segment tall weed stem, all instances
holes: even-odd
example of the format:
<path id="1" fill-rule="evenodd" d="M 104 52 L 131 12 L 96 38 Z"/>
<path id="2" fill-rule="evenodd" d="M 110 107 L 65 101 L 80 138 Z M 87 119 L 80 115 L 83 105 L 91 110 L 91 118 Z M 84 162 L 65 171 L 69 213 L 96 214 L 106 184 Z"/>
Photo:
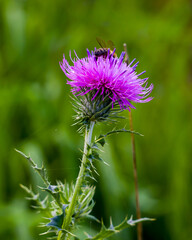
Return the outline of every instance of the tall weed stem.
<path id="1" fill-rule="evenodd" d="M 135 138 L 133 133 L 131 133 L 131 137 L 132 151 L 133 167 L 134 177 L 135 191 L 136 207 L 136 211 L 137 219 L 140 219 L 141 217 L 141 215 L 139 203 L 139 196 L 138 183 L 137 168 L 136 159 L 135 142 Z M 142 240 L 142 224 L 140 221 L 137 225 L 137 238 L 138 240 Z M 125 62 L 126 62 L 128 66 L 129 63 L 129 58 L 127 50 L 127 45 L 124 43 L 125 58 Z M 130 110 L 129 112 L 129 118 L 130 126 L 130 130 L 133 131 L 133 127 L 132 114 Z"/>

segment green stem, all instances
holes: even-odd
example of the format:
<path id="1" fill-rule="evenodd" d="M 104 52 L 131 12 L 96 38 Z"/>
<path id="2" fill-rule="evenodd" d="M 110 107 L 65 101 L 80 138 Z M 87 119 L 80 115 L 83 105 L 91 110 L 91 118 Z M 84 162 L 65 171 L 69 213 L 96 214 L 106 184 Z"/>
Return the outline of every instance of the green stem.
<path id="1" fill-rule="evenodd" d="M 95 122 L 90 122 L 90 124 L 86 126 L 85 133 L 84 150 L 81 165 L 79 173 L 77 178 L 75 187 L 72 199 L 67 210 L 66 217 L 65 217 L 63 222 L 62 229 L 69 230 L 69 226 L 71 222 L 72 215 L 74 214 L 74 210 L 78 195 L 82 186 L 82 183 L 84 179 L 84 175 L 86 168 L 87 158 L 88 148 L 88 144 L 90 147 L 92 137 L 93 129 Z M 60 230 L 57 240 L 62 240 L 65 235 L 64 233 L 64 236 Z"/>

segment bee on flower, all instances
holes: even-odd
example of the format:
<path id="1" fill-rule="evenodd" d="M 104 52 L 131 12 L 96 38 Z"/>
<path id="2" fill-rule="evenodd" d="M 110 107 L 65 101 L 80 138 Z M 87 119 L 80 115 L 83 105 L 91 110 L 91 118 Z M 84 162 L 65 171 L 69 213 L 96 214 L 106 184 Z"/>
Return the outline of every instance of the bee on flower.
<path id="1" fill-rule="evenodd" d="M 108 117 L 110 111 L 118 104 L 121 110 L 135 108 L 133 103 L 141 103 L 148 102 L 153 99 L 149 95 L 153 88 L 153 84 L 150 84 L 147 88 L 148 78 L 140 78 L 145 71 L 137 75 L 136 69 L 138 62 L 135 63 L 135 58 L 128 66 L 124 61 L 125 52 L 122 52 L 119 57 L 111 57 L 111 51 L 109 48 L 104 57 L 95 57 L 95 51 L 89 51 L 87 48 L 87 57 L 79 59 L 75 51 L 76 58 L 71 59 L 73 65 L 70 65 L 64 55 L 62 63 L 61 61 L 59 65 L 68 79 L 67 83 L 72 87 L 71 91 L 76 96 L 85 96 L 84 101 L 81 100 L 83 111 L 82 117 L 90 118 L 94 116 L 95 120 L 104 120 L 102 113 L 101 105 L 105 109 L 104 114 Z M 97 117 L 99 118 L 97 119 L 96 118 L 97 113 L 101 113 Z M 116 52 L 113 49 L 113 54 Z M 108 109 L 105 108 L 110 105 Z"/>

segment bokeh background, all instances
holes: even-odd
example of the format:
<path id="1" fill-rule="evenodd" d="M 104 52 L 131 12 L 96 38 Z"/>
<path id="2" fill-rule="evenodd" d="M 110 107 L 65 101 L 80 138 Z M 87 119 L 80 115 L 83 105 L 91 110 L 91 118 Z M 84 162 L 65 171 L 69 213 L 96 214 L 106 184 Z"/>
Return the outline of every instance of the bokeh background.
<path id="1" fill-rule="evenodd" d="M 74 113 L 70 101 L 70 87 L 66 83 L 66 79 L 58 64 L 62 59 L 63 53 L 68 57 L 69 51 L 75 49 L 79 57 L 85 57 L 87 48 L 92 49 L 98 46 L 95 37 L 99 36 L 106 40 L 111 39 L 115 44 L 119 55 L 123 49 L 123 42 L 127 43 L 130 59 L 136 58 L 140 62 L 137 71 L 147 70 L 145 77 L 149 76 L 149 82 L 154 84 L 154 89 L 152 93 L 154 100 L 145 104 L 136 104 L 136 110 L 132 111 L 135 130 L 141 132 L 145 137 L 136 136 L 136 144 L 141 208 L 142 216 L 157 218 L 155 222 L 143 223 L 143 230 L 144 240 L 189 240 L 192 236 L 192 193 L 191 189 L 192 183 L 192 81 L 192 6 L 191 1 L 181 0 L 137 0 L 133 1 L 119 0 L 72 0 L 68 1 L 64 0 L 47 1 L 37 0 L 0 0 L 0 7 L 0 224 L 0 239 L 9 240 L 19 240 L 46 239 L 46 236 L 39 236 L 41 229 L 36 227 L 43 218 L 31 208 L 29 203 L 24 199 L 26 195 L 19 186 L 20 183 L 34 186 L 42 184 L 39 178 L 30 168 L 28 162 L 15 152 L 14 147 L 30 155 L 39 166 L 43 163 L 47 168 L 50 179 L 54 185 L 56 179 L 71 181 L 75 181 L 79 167 L 80 149 L 83 145 L 83 138 L 77 132 L 77 126 L 72 126 Z M 109 226 L 109 218 L 112 217 L 115 224 L 119 223 L 126 215 L 135 217 L 135 207 L 133 173 L 131 154 L 131 140 L 129 134 L 121 134 L 109 137 L 102 156 L 110 167 L 101 163 L 97 164 L 99 174 L 95 198 L 96 202 L 94 213 L 98 218 L 103 217 L 105 224 Z M 136 240 L 136 227 L 124 231 L 111 239 L 125 239 Z M 96 135 L 110 130 L 113 126 L 98 125 L 95 130 Z M 92 222 L 83 226 L 80 231 L 91 228 L 98 229 L 99 226 Z M 118 128 L 130 126 L 127 118 L 118 124 Z M 124 112 L 124 116 L 128 116 L 128 112 Z"/>

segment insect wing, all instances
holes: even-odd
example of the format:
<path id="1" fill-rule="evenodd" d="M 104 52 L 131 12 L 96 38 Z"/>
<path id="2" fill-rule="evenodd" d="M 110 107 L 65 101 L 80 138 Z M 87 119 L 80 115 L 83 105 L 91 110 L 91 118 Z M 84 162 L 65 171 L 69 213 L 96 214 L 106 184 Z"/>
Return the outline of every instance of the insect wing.
<path id="1" fill-rule="evenodd" d="M 112 50 L 114 50 L 115 46 L 113 42 L 110 40 L 108 40 L 107 43 L 108 47 Z"/>
<path id="2" fill-rule="evenodd" d="M 107 45 L 105 41 L 99 37 L 96 37 L 96 39 L 99 45 L 103 48 L 107 48 Z"/>

